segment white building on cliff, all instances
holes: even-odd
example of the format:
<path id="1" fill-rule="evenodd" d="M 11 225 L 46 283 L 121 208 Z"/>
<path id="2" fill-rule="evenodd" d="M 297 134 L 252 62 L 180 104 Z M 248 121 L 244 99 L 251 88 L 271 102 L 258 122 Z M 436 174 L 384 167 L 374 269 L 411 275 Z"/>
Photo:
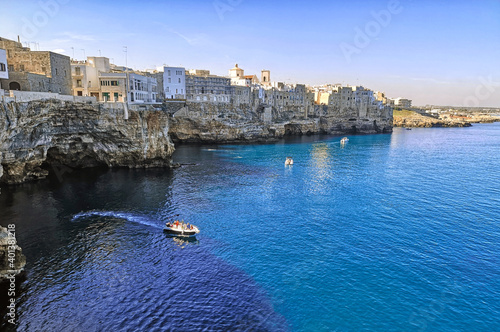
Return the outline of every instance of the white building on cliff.
<path id="1" fill-rule="evenodd" d="M 185 68 L 181 67 L 168 67 L 164 66 L 163 69 L 163 91 L 165 99 L 186 99 L 186 77 Z"/>
<path id="2" fill-rule="evenodd" d="M 8 71 L 7 59 L 6 50 L 2 49 L 0 49 L 0 79 L 7 79 L 9 78 Z"/>

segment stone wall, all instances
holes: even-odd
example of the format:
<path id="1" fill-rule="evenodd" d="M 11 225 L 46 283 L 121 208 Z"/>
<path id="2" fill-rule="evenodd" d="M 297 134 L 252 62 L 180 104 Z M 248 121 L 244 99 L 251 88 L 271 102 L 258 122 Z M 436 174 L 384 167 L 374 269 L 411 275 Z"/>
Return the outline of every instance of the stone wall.
<path id="1" fill-rule="evenodd" d="M 167 113 L 149 108 L 142 111 L 128 110 L 122 105 L 113 105 L 113 108 L 108 108 L 101 104 L 66 102 L 58 100 L 0 103 L 0 182 L 11 184 L 44 178 L 61 165 L 72 168 L 81 168 L 98 166 L 119 167 L 170 167 L 174 147 L 168 135 L 169 121 Z"/>
<path id="2" fill-rule="evenodd" d="M 55 99 L 63 101 L 78 102 L 89 103 L 96 102 L 96 98 L 94 97 L 75 96 L 69 95 L 61 95 L 57 93 L 40 92 L 30 91 L 19 91 L 11 90 L 8 96 L 0 96 L 3 102 L 20 102 L 39 101 L 44 100 Z"/>

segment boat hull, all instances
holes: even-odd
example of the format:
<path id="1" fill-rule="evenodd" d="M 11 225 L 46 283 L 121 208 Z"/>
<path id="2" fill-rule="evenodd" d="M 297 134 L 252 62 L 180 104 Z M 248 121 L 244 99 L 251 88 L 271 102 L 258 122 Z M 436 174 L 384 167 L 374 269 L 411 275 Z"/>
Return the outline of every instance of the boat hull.
<path id="1" fill-rule="evenodd" d="M 173 229 L 168 227 L 164 227 L 163 231 L 167 234 L 172 236 L 185 237 L 195 237 L 199 232 L 200 231 L 192 230 L 185 230 Z"/>

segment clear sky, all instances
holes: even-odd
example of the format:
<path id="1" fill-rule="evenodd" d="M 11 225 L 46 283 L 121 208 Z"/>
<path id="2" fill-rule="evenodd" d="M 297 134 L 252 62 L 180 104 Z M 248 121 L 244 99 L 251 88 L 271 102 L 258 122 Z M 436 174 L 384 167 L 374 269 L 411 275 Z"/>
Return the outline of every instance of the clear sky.
<path id="1" fill-rule="evenodd" d="M 413 99 L 413 105 L 456 105 L 500 107 L 500 0 L 380 0 L 276 1 L 244 0 L 170 1 L 38 0 L 34 1 L 14 0 L 0 0 L 0 37 L 19 39 L 33 49 L 56 51 L 82 60 L 86 56 L 106 56 L 119 65 L 125 65 L 126 56 L 129 67 L 142 70 L 164 65 L 183 66 L 189 69 L 209 69 L 213 74 L 226 75 L 236 62 L 248 74 L 259 74 L 262 69 L 271 69 L 271 80 L 310 84 L 339 83 L 365 86 L 371 89 L 385 92 L 390 97 L 402 97 Z"/>

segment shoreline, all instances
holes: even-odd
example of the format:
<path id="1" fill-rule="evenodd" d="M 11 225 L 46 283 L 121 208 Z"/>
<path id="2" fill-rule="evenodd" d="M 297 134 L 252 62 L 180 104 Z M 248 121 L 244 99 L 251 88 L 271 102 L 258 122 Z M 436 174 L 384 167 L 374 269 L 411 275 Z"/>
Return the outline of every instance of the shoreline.
<path id="1" fill-rule="evenodd" d="M 488 114 L 481 113 L 473 114 L 469 113 L 465 114 L 459 114 L 448 112 L 442 113 L 437 117 L 427 114 L 422 114 L 414 111 L 404 110 L 394 110 L 393 117 L 393 127 L 414 128 L 435 128 L 458 127 L 470 127 L 475 123 L 489 123 L 500 122 L 500 117 L 496 117 Z"/>

